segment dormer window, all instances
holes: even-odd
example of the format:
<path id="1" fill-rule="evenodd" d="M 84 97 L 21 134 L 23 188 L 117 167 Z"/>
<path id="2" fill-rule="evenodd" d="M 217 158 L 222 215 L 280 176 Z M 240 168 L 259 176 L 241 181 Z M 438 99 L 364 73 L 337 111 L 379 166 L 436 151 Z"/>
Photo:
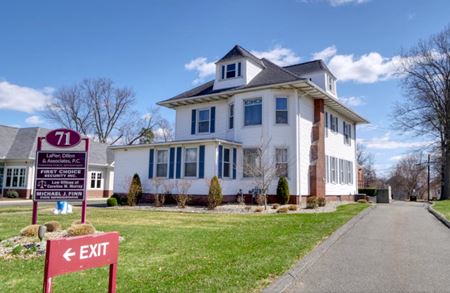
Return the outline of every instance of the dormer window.
<path id="1" fill-rule="evenodd" d="M 330 92 L 334 92 L 334 78 L 330 75 L 328 73 L 328 89 Z"/>
<path id="2" fill-rule="evenodd" d="M 222 65 L 222 79 L 228 79 L 232 78 L 241 77 L 241 62 L 236 62 L 238 63 L 233 63 L 225 65 Z"/>

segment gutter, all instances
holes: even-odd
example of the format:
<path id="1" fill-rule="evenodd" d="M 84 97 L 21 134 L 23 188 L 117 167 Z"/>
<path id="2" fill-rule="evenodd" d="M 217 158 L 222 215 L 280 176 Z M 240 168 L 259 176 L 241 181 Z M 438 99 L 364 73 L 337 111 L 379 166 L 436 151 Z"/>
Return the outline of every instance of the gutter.
<path id="1" fill-rule="evenodd" d="M 237 146 L 241 146 L 243 144 L 235 141 L 231 141 L 217 138 L 206 138 L 208 139 L 204 139 L 182 140 L 173 140 L 175 141 L 157 143 L 145 144 L 125 145 L 109 146 L 108 148 L 112 150 L 112 151 L 117 150 L 123 149 L 144 148 L 148 148 L 161 146 L 180 145 L 187 144 L 210 143 L 222 143 L 229 144 Z"/>

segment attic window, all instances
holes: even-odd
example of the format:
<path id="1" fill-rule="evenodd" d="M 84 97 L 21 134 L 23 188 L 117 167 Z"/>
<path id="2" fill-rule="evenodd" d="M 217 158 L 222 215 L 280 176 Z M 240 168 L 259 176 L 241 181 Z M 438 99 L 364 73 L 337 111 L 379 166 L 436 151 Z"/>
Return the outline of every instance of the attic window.
<path id="1" fill-rule="evenodd" d="M 241 62 L 236 62 L 238 63 L 233 63 L 225 65 L 222 66 L 222 79 L 227 79 L 231 78 L 240 77 L 241 75 Z"/>

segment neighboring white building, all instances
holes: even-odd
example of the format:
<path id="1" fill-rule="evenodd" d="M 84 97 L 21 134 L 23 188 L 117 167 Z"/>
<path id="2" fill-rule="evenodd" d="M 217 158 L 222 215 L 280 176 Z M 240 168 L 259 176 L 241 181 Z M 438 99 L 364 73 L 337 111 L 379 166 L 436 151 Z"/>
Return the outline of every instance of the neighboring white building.
<path id="1" fill-rule="evenodd" d="M 351 198 L 357 191 L 355 127 L 357 123 L 368 123 L 365 119 L 342 104 L 337 98 L 335 77 L 321 60 L 313 61 L 285 67 L 280 67 L 266 59 L 259 59 L 241 47 L 237 45 L 215 64 L 217 78 L 158 104 L 176 110 L 175 141 L 164 143 L 111 147 L 115 154 L 115 169 L 114 192 L 127 193 L 130 180 L 134 173 L 139 174 L 143 185 L 144 193 L 151 196 L 155 191 L 151 180 L 158 178 L 165 180 L 190 180 L 192 184 L 189 193 L 200 202 L 204 200 L 208 192 L 208 179 L 215 175 L 220 178 L 225 201 L 234 201 L 240 188 L 245 194 L 255 187 L 254 179 L 247 176 L 243 163 L 256 164 L 254 149 L 267 144 L 280 173 L 286 175 L 293 203 L 301 197 L 310 195 Z M 273 180 L 268 194 L 275 195 L 277 180 Z"/>
<path id="2" fill-rule="evenodd" d="M 35 158 L 37 141 L 38 137 L 44 137 L 50 130 L 36 127 L 28 128 L 18 128 L 0 125 L 0 196 L 6 196 L 7 190 L 16 190 L 21 198 L 30 198 L 33 192 L 34 184 Z M 91 142 L 90 146 L 89 157 L 87 192 L 87 197 L 107 197 L 112 194 L 113 181 L 114 177 L 114 165 L 113 154 L 106 144 Z"/>

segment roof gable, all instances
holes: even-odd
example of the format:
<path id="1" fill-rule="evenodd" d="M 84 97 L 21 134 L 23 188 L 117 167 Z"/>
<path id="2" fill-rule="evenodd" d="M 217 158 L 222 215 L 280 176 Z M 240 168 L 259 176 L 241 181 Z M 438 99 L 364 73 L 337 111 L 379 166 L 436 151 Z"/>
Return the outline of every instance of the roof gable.
<path id="1" fill-rule="evenodd" d="M 226 55 L 216 62 L 217 63 L 224 62 L 236 59 L 237 58 L 247 58 L 254 62 L 256 64 L 264 68 L 264 65 L 261 60 L 251 53 L 245 49 L 238 45 L 235 45 Z"/>

